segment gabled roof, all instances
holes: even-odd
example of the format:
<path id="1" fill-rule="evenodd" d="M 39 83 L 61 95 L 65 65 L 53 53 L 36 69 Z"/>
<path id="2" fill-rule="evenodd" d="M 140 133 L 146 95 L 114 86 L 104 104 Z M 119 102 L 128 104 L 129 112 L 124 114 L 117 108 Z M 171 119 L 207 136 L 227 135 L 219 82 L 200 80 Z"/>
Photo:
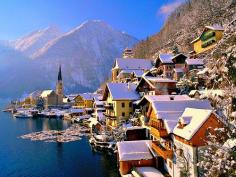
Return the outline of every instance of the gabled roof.
<path id="1" fill-rule="evenodd" d="M 182 64 L 183 63 L 184 65 L 185 60 L 188 58 L 185 54 L 181 53 L 177 54 L 172 57 L 172 62 L 175 63 L 181 63 Z"/>
<path id="2" fill-rule="evenodd" d="M 175 56 L 172 54 L 159 54 L 159 58 L 162 63 L 173 63 L 172 58 Z"/>
<path id="3" fill-rule="evenodd" d="M 173 101 L 175 100 L 167 101 L 156 101 L 153 103 L 153 107 L 157 115 L 160 115 L 157 117 L 161 117 L 162 113 L 167 112 L 182 112 L 188 107 L 192 108 L 205 109 L 211 109 L 211 106 L 209 101 L 207 100 L 197 100 L 191 99 L 193 100 L 183 100 Z"/>
<path id="4" fill-rule="evenodd" d="M 119 156 L 119 161 L 127 161 L 138 160 L 142 160 L 153 159 L 153 157 L 151 153 L 147 144 L 151 145 L 151 141 L 149 140 L 142 140 L 138 141 L 126 141 L 118 142 L 117 145 Z"/>
<path id="5" fill-rule="evenodd" d="M 142 70 L 134 70 L 132 73 L 137 77 L 141 77 L 144 73 L 144 71 Z"/>
<path id="6" fill-rule="evenodd" d="M 51 90 L 45 90 L 41 93 L 41 97 L 44 98 L 45 98 L 49 95 L 55 91 Z"/>
<path id="7" fill-rule="evenodd" d="M 123 70 L 132 69 L 137 69 L 150 70 L 148 69 L 152 68 L 152 60 L 150 59 L 141 59 L 127 58 L 123 59 L 125 58 L 117 58 L 115 62 L 115 66 L 112 68 L 118 68 Z"/>
<path id="8" fill-rule="evenodd" d="M 186 64 L 189 65 L 204 65 L 203 59 L 186 59 Z"/>
<path id="9" fill-rule="evenodd" d="M 189 94 L 191 96 L 196 95 L 194 94 L 198 93 L 204 97 L 217 96 L 224 96 L 225 94 L 224 90 L 216 89 L 206 89 L 204 90 L 191 90 Z"/>
<path id="10" fill-rule="evenodd" d="M 176 83 L 177 81 L 167 78 L 157 77 L 146 76 L 142 76 L 141 80 L 140 81 L 137 86 L 138 88 L 139 86 L 143 81 L 143 80 L 147 82 L 152 88 L 156 88 L 156 83 Z"/>
<path id="11" fill-rule="evenodd" d="M 67 98 L 71 101 L 75 99 L 78 95 L 79 94 L 69 94 L 71 95 L 66 95 Z"/>
<path id="12" fill-rule="evenodd" d="M 194 100 L 194 98 L 191 98 L 187 95 L 145 95 L 141 100 L 141 101 L 145 99 L 147 100 L 151 103 L 157 101 L 171 101 L 175 100 L 173 101 L 188 100 Z"/>
<path id="13" fill-rule="evenodd" d="M 120 78 L 122 74 L 132 74 L 132 73 L 137 77 L 141 77 L 144 72 L 143 70 L 137 69 L 124 69 L 126 70 L 122 70 L 117 77 L 118 78 Z"/>
<path id="14" fill-rule="evenodd" d="M 42 93 L 42 91 L 38 90 L 35 91 L 29 94 L 30 97 L 35 98 L 39 97 Z"/>
<path id="15" fill-rule="evenodd" d="M 200 39 L 203 34 L 205 31 L 207 29 L 219 31 L 224 31 L 224 28 L 222 26 L 218 25 L 214 25 L 212 26 L 205 26 L 205 27 L 202 33 L 195 39 L 191 42 L 191 44 L 195 42 Z"/>
<path id="16" fill-rule="evenodd" d="M 136 85 L 131 83 L 107 83 L 105 93 L 103 99 L 107 99 L 104 97 L 107 97 L 107 92 L 110 92 L 111 96 L 113 100 L 135 100 L 139 99 L 139 94 L 135 91 Z"/>
<path id="17" fill-rule="evenodd" d="M 174 71 L 176 73 L 184 73 L 184 72 L 183 68 L 175 68 Z"/>
<path id="18" fill-rule="evenodd" d="M 85 100 L 93 100 L 93 99 L 95 95 L 92 93 L 80 93 L 82 94 L 78 94 Z"/>
<path id="19" fill-rule="evenodd" d="M 205 28 L 213 30 L 224 31 L 224 28 L 220 25 L 214 25 L 212 26 L 205 26 Z"/>
<path id="20" fill-rule="evenodd" d="M 178 125 L 176 125 L 173 131 L 174 134 L 179 136 L 187 140 L 190 140 L 193 136 L 201 127 L 206 121 L 213 112 L 212 110 L 206 109 L 187 108 L 186 108 L 185 110 L 179 119 L 179 121 L 185 121 L 186 125 L 182 128 L 178 128 Z"/>
<path id="21" fill-rule="evenodd" d="M 186 95 L 147 95 L 142 98 L 142 99 L 139 103 L 139 104 L 145 100 L 147 100 L 152 106 L 157 117 L 158 118 L 163 120 L 168 133 L 172 133 L 178 121 L 178 118 L 182 115 L 186 108 L 191 107 L 189 108 L 207 109 L 211 110 L 212 108 L 209 101 L 207 100 L 197 100 Z"/>

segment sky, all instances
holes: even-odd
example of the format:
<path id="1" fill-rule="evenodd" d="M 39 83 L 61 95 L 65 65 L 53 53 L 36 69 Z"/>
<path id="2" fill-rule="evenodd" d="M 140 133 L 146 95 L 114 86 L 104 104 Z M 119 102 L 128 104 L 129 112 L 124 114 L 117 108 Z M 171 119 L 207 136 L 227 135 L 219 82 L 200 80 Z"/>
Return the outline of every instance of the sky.
<path id="1" fill-rule="evenodd" d="M 146 37 L 156 33 L 160 30 L 163 25 L 166 18 L 183 0 L 0 0 L 0 40 L 13 40 L 21 37 L 33 31 L 51 26 L 56 26 L 66 32 L 81 24 L 83 22 L 87 20 L 102 20 L 119 30 L 123 31 L 139 39 L 145 39 Z"/>

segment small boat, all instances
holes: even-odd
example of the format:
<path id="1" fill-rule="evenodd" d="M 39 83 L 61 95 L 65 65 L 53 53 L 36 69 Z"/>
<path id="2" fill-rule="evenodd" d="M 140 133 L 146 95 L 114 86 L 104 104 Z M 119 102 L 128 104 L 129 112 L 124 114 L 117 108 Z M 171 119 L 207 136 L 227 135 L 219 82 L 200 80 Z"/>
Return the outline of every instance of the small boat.
<path id="1" fill-rule="evenodd" d="M 16 118 L 31 118 L 34 116 L 28 112 L 18 112 L 12 115 Z"/>

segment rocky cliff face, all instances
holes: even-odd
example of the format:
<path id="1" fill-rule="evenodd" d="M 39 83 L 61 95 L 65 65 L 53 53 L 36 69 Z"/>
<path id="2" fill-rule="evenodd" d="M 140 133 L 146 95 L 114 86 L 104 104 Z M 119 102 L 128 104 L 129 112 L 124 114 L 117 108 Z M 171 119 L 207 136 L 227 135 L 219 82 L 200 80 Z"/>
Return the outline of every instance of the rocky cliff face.
<path id="1" fill-rule="evenodd" d="M 192 49 L 190 42 L 198 36 L 206 25 L 211 25 L 218 24 L 223 25 L 228 22 L 231 21 L 236 12 L 236 1 L 234 0 L 187 0 L 172 13 L 168 18 L 165 24 L 160 32 L 150 37 L 146 40 L 141 42 L 135 46 L 135 57 L 142 57 L 147 58 L 154 57 L 154 59 L 159 51 L 169 51 L 178 48 L 179 52 L 189 53 Z"/>

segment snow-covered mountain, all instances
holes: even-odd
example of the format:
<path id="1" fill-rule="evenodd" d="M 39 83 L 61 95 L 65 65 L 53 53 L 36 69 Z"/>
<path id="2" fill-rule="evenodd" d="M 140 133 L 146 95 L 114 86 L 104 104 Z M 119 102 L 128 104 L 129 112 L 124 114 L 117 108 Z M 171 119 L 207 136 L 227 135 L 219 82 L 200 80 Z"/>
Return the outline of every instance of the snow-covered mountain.
<path id="1" fill-rule="evenodd" d="M 54 32 L 59 30 L 42 30 L 32 33 L 28 37 L 24 37 L 14 43 L 14 48 L 9 49 L 3 54 L 4 50 L 0 51 L 0 60 L 5 60 L 5 64 L 8 66 L 14 65 L 14 67 L 8 67 L 9 71 L 8 74 L 4 68 L 5 67 L 0 67 L 0 75 L 4 75 L 4 79 L 0 79 L 0 87 L 8 90 L 11 84 L 7 81 L 10 80 L 14 83 L 14 88 L 19 90 L 18 88 L 24 88 L 24 92 L 28 93 L 36 89 L 51 88 L 55 87 L 59 63 L 62 65 L 63 79 L 66 92 L 78 92 L 93 91 L 110 76 L 110 69 L 116 57 L 120 57 L 124 48 L 132 46 L 139 41 L 135 38 L 127 34 L 113 28 L 109 25 L 102 21 L 94 20 L 86 21 L 86 22 L 66 33 L 62 34 L 58 33 L 52 38 Z M 19 61 L 27 62 L 27 66 L 20 63 L 16 65 L 12 62 L 19 58 L 25 58 Z M 5 92 L 10 94 L 15 93 L 13 88 L 11 88 L 12 92 Z M 1 68 L 4 69 L 5 72 L 1 72 Z M 17 70 L 13 72 L 11 74 L 10 70 Z M 21 76 L 25 74 L 25 79 Z M 21 85 L 20 80 L 24 80 Z M 46 34 L 47 32 L 51 33 L 50 35 Z M 8 58 L 12 58 L 8 62 Z M 0 98 L 2 95 L 0 90 L 0 92 Z M 27 87 L 24 86 L 26 83 Z"/>
<path id="2" fill-rule="evenodd" d="M 35 31 L 21 38 L 11 42 L 11 44 L 15 49 L 20 51 L 24 53 L 27 56 L 32 57 L 32 55 L 45 45 L 45 44 L 54 39 L 62 35 L 63 33 L 57 28 L 53 26 L 52 27 L 48 27 L 44 29 Z"/>
<path id="3" fill-rule="evenodd" d="M 81 85 L 87 88 L 95 89 L 100 83 L 105 81 L 108 77 L 110 72 L 111 67 L 115 58 L 120 57 L 124 48 L 133 46 L 138 40 L 131 36 L 120 31 L 116 30 L 109 25 L 102 21 L 94 20 L 90 20 L 92 21 L 87 21 L 65 34 L 60 37 L 50 41 L 33 55 L 34 60 L 39 64 L 36 64 L 42 68 L 49 76 L 53 80 L 54 75 L 57 71 L 59 63 L 62 65 L 66 86 L 70 91 L 78 90 L 78 88 Z"/>

